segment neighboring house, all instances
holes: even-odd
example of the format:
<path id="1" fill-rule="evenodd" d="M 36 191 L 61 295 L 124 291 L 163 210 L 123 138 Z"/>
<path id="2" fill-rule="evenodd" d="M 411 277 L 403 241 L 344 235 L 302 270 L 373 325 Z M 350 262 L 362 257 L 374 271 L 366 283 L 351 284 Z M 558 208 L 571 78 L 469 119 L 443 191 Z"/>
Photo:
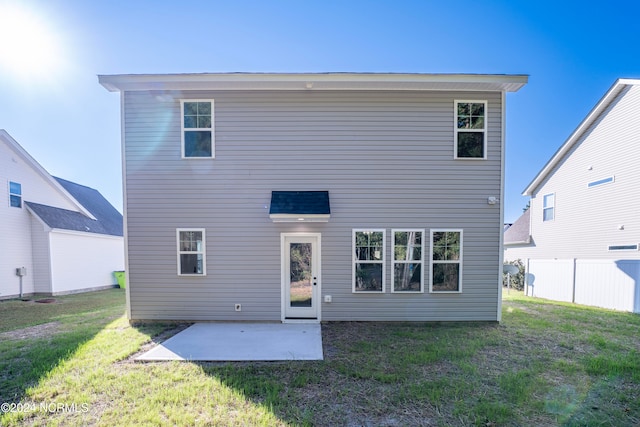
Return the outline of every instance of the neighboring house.
<path id="1" fill-rule="evenodd" d="M 25 151 L 6 131 L 0 129 L 0 178 L 5 189 L 5 201 L 0 208 L 0 299 L 13 298 L 20 296 L 37 294 L 56 295 L 111 287 L 115 282 L 112 271 L 124 269 L 124 242 L 122 228 L 122 215 L 96 190 L 58 178 L 54 178 Z M 20 278 L 15 269 L 23 267 L 25 275 Z"/>
<path id="2" fill-rule="evenodd" d="M 329 74 L 196 74 L 99 76 L 100 82 L 107 90 L 121 92 L 124 165 L 128 311 L 130 319 L 295 321 L 372 320 L 500 320 L 501 297 L 505 104 L 506 92 L 518 91 L 528 80 L 522 75 Z"/>
<path id="3" fill-rule="evenodd" d="M 640 80 L 621 79 L 615 83 L 524 191 L 524 195 L 531 196 L 531 208 L 505 232 L 505 260 L 522 259 L 533 280 L 526 290 L 531 295 L 552 299 L 640 313 L 640 174 L 637 169 L 640 156 Z"/>

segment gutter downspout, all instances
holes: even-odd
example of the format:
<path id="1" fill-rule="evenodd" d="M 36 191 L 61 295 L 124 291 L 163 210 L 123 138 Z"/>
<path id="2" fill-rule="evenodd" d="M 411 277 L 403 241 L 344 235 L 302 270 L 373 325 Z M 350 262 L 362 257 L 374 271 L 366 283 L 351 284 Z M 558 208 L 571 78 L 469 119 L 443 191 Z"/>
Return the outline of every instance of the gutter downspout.
<path id="1" fill-rule="evenodd" d="M 501 323 L 502 315 L 502 275 L 504 259 L 504 233 L 502 229 L 502 224 L 504 224 L 504 198 L 505 176 L 505 168 L 506 148 L 505 144 L 506 120 L 506 107 L 505 103 L 506 99 L 506 95 L 505 91 L 501 91 L 501 98 L 501 158 L 500 162 L 501 168 L 500 189 L 499 200 L 500 211 L 499 215 L 500 219 L 499 246 L 498 283 L 498 298 L 496 320 Z"/>

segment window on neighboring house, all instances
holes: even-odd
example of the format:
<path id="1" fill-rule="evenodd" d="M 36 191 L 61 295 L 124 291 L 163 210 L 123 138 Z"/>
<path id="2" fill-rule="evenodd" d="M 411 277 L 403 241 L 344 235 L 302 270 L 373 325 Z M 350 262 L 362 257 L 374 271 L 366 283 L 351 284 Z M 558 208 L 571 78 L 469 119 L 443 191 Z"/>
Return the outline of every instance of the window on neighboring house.
<path id="1" fill-rule="evenodd" d="M 353 230 L 353 292 L 373 292 L 380 293 L 384 292 L 385 266 L 385 230 L 375 229 L 371 230 Z"/>
<path id="2" fill-rule="evenodd" d="M 431 260 L 430 273 L 430 292 L 455 293 L 461 292 L 462 274 L 462 230 L 431 230 L 431 241 L 430 256 Z"/>
<path id="3" fill-rule="evenodd" d="M 178 259 L 178 275 L 192 275 L 201 276 L 206 275 L 206 258 L 205 229 L 177 229 Z"/>
<path id="4" fill-rule="evenodd" d="M 638 244 L 629 244 L 625 245 L 612 245 L 608 246 L 608 250 L 611 251 L 637 251 L 639 247 Z"/>
<path id="5" fill-rule="evenodd" d="M 22 184 L 10 181 L 9 184 L 9 196 L 10 206 L 20 208 L 22 207 L 22 194 L 21 185 Z"/>
<path id="6" fill-rule="evenodd" d="M 215 158 L 214 126 L 214 100 L 181 100 L 182 120 L 182 154 L 183 158 Z"/>
<path id="7" fill-rule="evenodd" d="M 455 158 L 462 159 L 485 159 L 487 151 L 486 141 L 487 127 L 487 101 L 455 101 L 455 129 L 454 133 L 455 143 Z"/>
<path id="8" fill-rule="evenodd" d="M 554 219 L 555 213 L 554 214 L 555 208 L 555 193 L 551 193 L 543 196 L 543 221 L 550 221 Z"/>
<path id="9" fill-rule="evenodd" d="M 614 178 L 613 176 L 595 181 L 588 183 L 588 188 L 590 188 L 598 186 L 605 184 L 614 182 Z"/>
<path id="10" fill-rule="evenodd" d="M 423 292 L 424 275 L 423 272 L 423 257 L 424 249 L 423 240 L 424 230 L 392 230 L 393 265 L 392 278 L 392 292 Z"/>

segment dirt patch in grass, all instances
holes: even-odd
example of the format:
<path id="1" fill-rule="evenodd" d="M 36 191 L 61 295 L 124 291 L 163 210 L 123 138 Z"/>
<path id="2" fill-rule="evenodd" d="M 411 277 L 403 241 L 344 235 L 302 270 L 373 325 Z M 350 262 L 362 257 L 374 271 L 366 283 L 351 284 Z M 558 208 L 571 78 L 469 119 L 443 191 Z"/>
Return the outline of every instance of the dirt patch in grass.
<path id="1" fill-rule="evenodd" d="M 56 321 L 29 327 L 18 329 L 17 330 L 0 333 L 0 339 L 9 339 L 18 340 L 40 338 L 50 336 L 60 332 L 61 326 L 59 322 Z"/>

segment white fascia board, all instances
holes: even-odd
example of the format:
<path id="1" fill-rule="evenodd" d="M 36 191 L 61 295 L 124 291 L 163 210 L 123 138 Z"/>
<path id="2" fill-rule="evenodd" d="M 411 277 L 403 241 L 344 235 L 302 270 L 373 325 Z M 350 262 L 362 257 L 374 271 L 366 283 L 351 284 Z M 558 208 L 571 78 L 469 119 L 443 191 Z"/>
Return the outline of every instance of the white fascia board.
<path id="1" fill-rule="evenodd" d="M 105 234 L 85 232 L 81 231 L 61 229 L 57 228 L 51 228 L 49 231 L 52 233 L 74 235 L 85 237 L 98 238 L 116 240 L 124 240 L 124 236 L 118 236 Z"/>
<path id="2" fill-rule="evenodd" d="M 556 152 L 531 182 L 525 189 L 522 194 L 524 196 L 532 196 L 540 184 L 545 180 L 547 176 L 572 148 L 574 145 L 606 109 L 625 87 L 631 85 L 640 85 L 640 80 L 636 79 L 618 79 L 579 125 L 565 142 Z"/>
<path id="3" fill-rule="evenodd" d="M 60 192 L 62 196 L 66 198 L 79 209 L 80 212 L 91 219 L 96 220 L 96 218 L 81 204 L 54 178 L 13 138 L 4 129 L 0 129 L 0 139 L 4 141 L 17 155 L 21 157 L 24 162 L 31 166 L 33 170 Z M 37 202 L 35 199 L 33 202 Z"/>
<path id="4" fill-rule="evenodd" d="M 274 223 L 279 222 L 301 222 L 299 223 L 308 222 L 328 222 L 330 218 L 330 214 L 270 214 L 269 217 Z"/>
<path id="5" fill-rule="evenodd" d="M 504 246 L 515 246 L 529 244 L 531 243 L 531 236 L 527 236 L 529 237 L 525 240 L 521 241 L 504 242 Z"/>
<path id="6" fill-rule="evenodd" d="M 43 226 L 44 230 L 48 232 L 52 231 L 52 228 L 47 225 L 29 206 L 25 203 L 24 202 L 24 206 L 29 213 Z"/>
<path id="7" fill-rule="evenodd" d="M 396 73 L 203 73 L 201 74 L 158 74 L 98 75 L 99 83 L 108 90 L 113 92 L 124 91 L 169 90 L 449 90 L 472 91 L 501 91 L 516 92 L 528 82 L 528 75 L 468 74 L 418 74 Z"/>

